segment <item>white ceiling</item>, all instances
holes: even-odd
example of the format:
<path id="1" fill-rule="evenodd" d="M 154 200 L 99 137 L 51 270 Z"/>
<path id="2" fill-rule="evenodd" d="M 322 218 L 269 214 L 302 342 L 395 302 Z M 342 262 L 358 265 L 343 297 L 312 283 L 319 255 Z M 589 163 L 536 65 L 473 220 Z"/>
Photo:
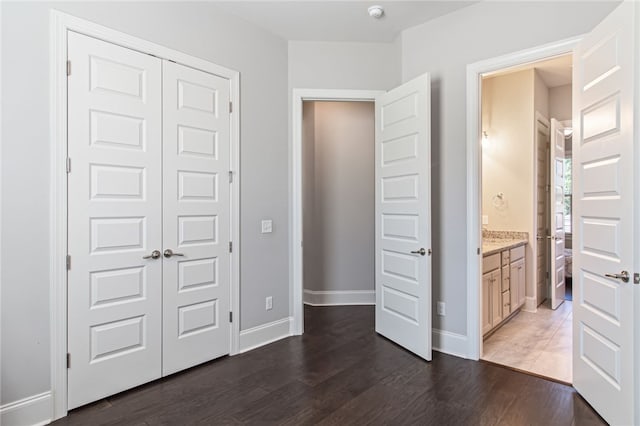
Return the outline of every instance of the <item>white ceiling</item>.
<path id="1" fill-rule="evenodd" d="M 478 2 L 453 0 L 441 1 L 401 1 L 395 0 L 387 1 L 365 0 L 351 1 L 308 1 L 304 0 L 290 1 L 215 1 L 216 6 L 226 11 L 267 30 L 287 40 L 312 41 L 391 42 L 405 29 L 468 6 Z M 370 17 L 367 11 L 368 7 L 375 4 L 383 6 L 386 12 L 382 19 L 376 20 Z"/>

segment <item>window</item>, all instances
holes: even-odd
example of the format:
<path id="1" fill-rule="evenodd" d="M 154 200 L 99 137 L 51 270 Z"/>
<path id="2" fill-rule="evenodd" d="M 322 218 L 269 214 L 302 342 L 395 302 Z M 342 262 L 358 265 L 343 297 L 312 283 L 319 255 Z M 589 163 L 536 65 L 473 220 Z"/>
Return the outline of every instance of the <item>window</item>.
<path id="1" fill-rule="evenodd" d="M 565 233 L 572 233 L 572 165 L 572 161 L 571 157 L 564 159 L 564 178 L 565 176 L 564 185 L 564 229 Z"/>

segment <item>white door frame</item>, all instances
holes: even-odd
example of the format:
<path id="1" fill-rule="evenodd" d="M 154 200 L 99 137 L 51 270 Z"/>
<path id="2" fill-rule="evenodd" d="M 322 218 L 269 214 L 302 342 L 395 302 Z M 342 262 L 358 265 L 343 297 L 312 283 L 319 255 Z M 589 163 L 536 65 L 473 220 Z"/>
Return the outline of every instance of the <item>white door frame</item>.
<path id="1" fill-rule="evenodd" d="M 67 369 L 66 364 L 67 342 L 67 273 L 66 266 L 67 244 L 67 176 L 66 172 L 67 144 L 67 31 L 72 31 L 204 71 L 229 80 L 231 100 L 234 106 L 231 116 L 230 143 L 230 167 L 234 175 L 231 190 L 230 218 L 231 236 L 236 248 L 231 255 L 231 296 L 230 305 L 236 319 L 231 328 L 230 355 L 238 354 L 239 330 L 239 288 L 240 284 L 239 233 L 239 188 L 239 145 L 240 141 L 239 110 L 239 72 L 219 66 L 207 61 L 58 11 L 52 10 L 50 16 L 50 122 L 52 133 L 51 149 L 50 218 L 50 311 L 51 353 L 52 420 L 64 417 L 67 413 Z"/>
<path id="2" fill-rule="evenodd" d="M 290 241 L 289 245 L 290 263 L 290 283 L 292 298 L 292 308 L 293 318 L 291 334 L 300 336 L 304 330 L 303 299 L 303 254 L 302 239 L 303 235 L 302 208 L 302 113 L 303 101 L 340 101 L 373 102 L 377 96 L 387 92 L 372 90 L 309 89 L 294 88 L 292 102 L 292 142 L 289 150 L 290 172 L 290 192 L 292 196 L 290 216 Z"/>
<path id="3" fill-rule="evenodd" d="M 466 114 L 467 132 L 467 243 L 466 251 L 467 255 L 467 328 L 468 341 L 467 358 L 478 360 L 481 354 L 482 346 L 482 323 L 480 319 L 481 305 L 482 250 L 482 233 L 480 221 L 481 213 L 481 191 L 482 187 L 481 172 L 481 137 L 482 133 L 481 124 L 481 77 L 504 69 L 572 53 L 574 48 L 583 37 L 579 36 L 477 62 L 467 66 L 467 110 Z"/>

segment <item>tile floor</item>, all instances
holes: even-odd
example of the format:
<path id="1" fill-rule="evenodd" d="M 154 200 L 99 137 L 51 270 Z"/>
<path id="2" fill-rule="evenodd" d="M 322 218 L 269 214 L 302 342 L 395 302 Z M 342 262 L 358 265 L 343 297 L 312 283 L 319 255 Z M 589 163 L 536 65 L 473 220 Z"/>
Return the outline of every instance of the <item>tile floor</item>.
<path id="1" fill-rule="evenodd" d="M 548 377 L 568 383 L 572 383 L 572 301 L 566 301 L 556 310 L 551 310 L 547 301 L 538 307 L 538 311 L 534 313 L 521 311 L 514 317 L 484 341 L 484 353 L 482 359 Z"/>

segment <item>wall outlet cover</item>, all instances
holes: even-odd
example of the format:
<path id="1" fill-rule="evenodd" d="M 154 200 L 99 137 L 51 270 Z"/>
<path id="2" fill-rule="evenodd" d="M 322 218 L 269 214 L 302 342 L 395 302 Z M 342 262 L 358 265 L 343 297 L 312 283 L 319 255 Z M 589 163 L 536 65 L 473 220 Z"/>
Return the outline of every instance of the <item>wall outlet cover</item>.
<path id="1" fill-rule="evenodd" d="M 273 221 L 271 220 L 262 220 L 261 225 L 261 232 L 264 233 L 269 233 L 273 232 Z"/>

